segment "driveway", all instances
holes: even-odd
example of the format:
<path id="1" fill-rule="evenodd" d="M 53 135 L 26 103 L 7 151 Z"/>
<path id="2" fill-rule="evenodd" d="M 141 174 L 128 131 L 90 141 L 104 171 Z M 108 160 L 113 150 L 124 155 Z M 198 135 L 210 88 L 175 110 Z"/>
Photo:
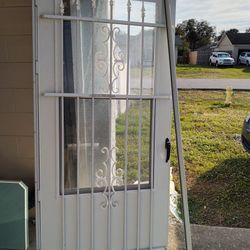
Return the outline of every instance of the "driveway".
<path id="1" fill-rule="evenodd" d="M 179 89 L 219 89 L 224 89 L 229 86 L 233 88 L 233 89 L 242 90 L 250 90 L 250 79 L 190 79 L 178 78 L 177 81 L 177 85 Z"/>
<path id="2" fill-rule="evenodd" d="M 193 250 L 249 250 L 250 242 L 250 229 L 239 228 L 217 227 L 198 225 L 191 224 L 191 228 L 192 242 Z M 169 241 L 168 250 L 185 250 L 184 231 L 183 224 L 179 223 L 170 213 L 169 220 Z"/>

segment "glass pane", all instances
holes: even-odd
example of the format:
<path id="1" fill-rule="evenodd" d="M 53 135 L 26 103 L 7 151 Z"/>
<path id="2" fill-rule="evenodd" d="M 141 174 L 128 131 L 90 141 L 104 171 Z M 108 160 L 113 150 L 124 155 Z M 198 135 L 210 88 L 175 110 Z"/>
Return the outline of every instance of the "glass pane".
<path id="1" fill-rule="evenodd" d="M 142 88 L 143 86 L 142 93 L 144 95 L 151 95 L 153 94 L 154 80 L 154 52 L 155 34 L 155 30 L 151 28 L 148 28 L 144 30 L 144 37 L 143 56 L 143 83 Z"/>
<path id="2" fill-rule="evenodd" d="M 133 95 L 152 95 L 154 83 L 154 59 L 155 29 L 146 27 L 144 29 L 138 26 L 118 25 L 102 23 L 98 23 L 69 21 L 64 21 L 64 81 L 63 92 L 70 93 L 78 93 L 87 95 L 96 94 L 116 94 L 126 95 L 127 93 Z M 130 29 L 129 46 L 130 52 L 128 56 L 128 28 Z M 142 42 L 143 44 L 143 54 L 142 51 Z M 129 89 L 127 92 L 127 85 Z"/>
<path id="3" fill-rule="evenodd" d="M 96 0 L 96 7 L 94 11 L 95 13 L 94 17 L 96 18 L 103 19 L 110 19 L 110 1 L 108 0 Z"/>
<path id="4" fill-rule="evenodd" d="M 65 98 L 64 101 L 64 146 L 64 177 L 65 177 L 64 181 L 65 181 L 64 185 L 66 190 L 76 188 L 77 178 L 77 173 L 76 169 L 77 161 L 77 153 L 76 146 L 77 142 L 76 125 L 76 100 L 72 98 Z"/>
<path id="5" fill-rule="evenodd" d="M 144 22 L 149 23 L 162 23 L 162 12 L 163 8 L 162 4 L 163 4 L 162 0 L 147 0 L 143 1 L 135 0 L 113 0 L 113 15 L 112 19 L 122 21 L 128 21 L 128 5 L 130 2 L 131 12 L 131 16 L 130 20 L 136 22 L 142 22 L 142 8 L 144 3 Z M 91 17 L 102 19 L 111 19 L 111 0 L 94 0 L 96 1 L 88 0 L 78 0 L 76 1 L 64 0 L 64 15 L 70 16 Z"/>
<path id="6" fill-rule="evenodd" d="M 67 93 L 79 93 L 87 95 L 96 94 L 127 94 L 127 25 L 112 25 L 112 32 L 111 29 L 111 25 L 103 23 L 96 23 L 69 21 L 64 21 L 64 87 L 63 91 Z"/>
<path id="7" fill-rule="evenodd" d="M 109 94 L 110 92 L 109 86 L 110 84 L 110 55 L 109 51 L 110 45 L 110 25 L 101 23 L 95 23 L 94 28 L 94 40 L 93 44 L 94 48 L 93 47 L 94 55 L 94 66 L 93 70 L 94 74 L 94 93 L 97 94 Z"/>
<path id="8" fill-rule="evenodd" d="M 79 167 L 79 188 L 84 189 L 92 187 L 97 190 L 109 186 L 124 186 L 124 175 L 127 173 L 127 185 L 138 185 L 139 174 L 140 176 L 141 184 L 150 184 L 151 150 L 151 100 L 145 100 L 141 101 L 137 100 L 120 100 L 98 99 L 94 100 L 90 99 L 80 99 L 79 104 Z M 64 162 L 65 190 L 71 193 L 76 191 L 77 185 L 77 102 L 74 98 L 64 98 Z M 92 158 L 92 152 L 94 153 Z"/>
<path id="9" fill-rule="evenodd" d="M 127 25 L 114 25 L 113 28 L 113 32 L 112 53 L 112 83 L 111 81 L 112 90 L 113 94 L 121 94 L 125 95 L 127 92 L 127 41 L 128 37 L 127 32 Z"/>
<path id="10" fill-rule="evenodd" d="M 79 135 L 80 139 L 79 152 L 80 153 L 79 158 L 79 182 L 80 188 L 84 188 L 89 187 L 93 184 L 91 183 L 92 165 L 92 115 L 93 117 L 92 108 L 92 100 L 90 100 L 80 99 L 79 108 Z M 94 142 L 94 147 L 95 149 L 96 145 Z"/>
<path id="11" fill-rule="evenodd" d="M 140 100 L 130 100 L 127 105 L 128 109 L 123 112 L 120 112 L 116 120 L 116 140 L 118 149 L 117 154 L 117 167 L 125 170 L 126 156 L 127 158 L 127 170 L 128 185 L 135 185 L 138 181 L 138 167 L 140 161 L 141 169 L 141 180 L 142 184 L 150 184 L 150 176 L 151 144 L 151 100 L 146 100 L 142 101 L 141 110 L 141 116 L 142 120 L 141 127 L 139 126 L 140 108 Z M 139 130 L 141 129 L 141 159 L 139 159 Z M 121 107 L 126 107 L 126 101 L 120 101 Z M 127 138 L 126 135 L 126 124 L 128 125 L 127 132 Z"/>
<path id="12" fill-rule="evenodd" d="M 128 19 L 128 1 L 126 0 L 115 0 L 114 3 L 113 14 L 114 12 L 113 19 L 118 20 L 127 21 Z"/>
<path id="13" fill-rule="evenodd" d="M 130 34 L 130 94 L 133 95 L 138 95 L 140 94 L 141 80 L 141 61 L 142 57 L 141 48 L 141 40 L 142 38 L 141 27 L 133 26 L 131 26 Z"/>
<path id="14" fill-rule="evenodd" d="M 86 22 L 64 21 L 64 92 L 69 93 L 73 93 L 92 94 L 92 70 L 93 66 L 92 57 L 92 43 L 93 41 L 92 36 L 93 24 Z M 87 33 L 91 35 L 83 35 Z"/>
<path id="15" fill-rule="evenodd" d="M 78 0 L 74 1 L 68 0 L 64 0 L 64 15 L 69 16 L 90 17 L 96 17 L 100 19 L 109 19 L 110 17 L 110 5 L 108 0 L 98 0 L 94 1 L 90 0 Z"/>
<path id="16" fill-rule="evenodd" d="M 157 11 L 156 6 L 156 2 L 150 1 L 146 1 L 144 2 L 145 14 L 145 20 L 143 20 L 147 23 L 155 23 L 156 21 L 156 14 L 157 16 L 156 9 Z"/>

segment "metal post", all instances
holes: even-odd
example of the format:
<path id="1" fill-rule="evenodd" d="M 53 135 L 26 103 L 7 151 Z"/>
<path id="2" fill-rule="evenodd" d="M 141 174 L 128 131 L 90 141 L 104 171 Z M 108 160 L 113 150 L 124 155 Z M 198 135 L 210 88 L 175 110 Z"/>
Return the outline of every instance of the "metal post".
<path id="1" fill-rule="evenodd" d="M 167 31 L 167 38 L 169 54 L 170 66 L 171 84 L 173 103 L 174 120 L 176 136 L 176 141 L 178 160 L 179 165 L 180 183 L 182 197 L 183 205 L 184 219 L 185 241 L 187 250 L 192 250 L 191 234 L 189 216 L 188 200 L 187 193 L 186 179 L 184 162 L 183 153 L 183 149 L 181 135 L 181 129 L 178 98 L 178 93 L 176 81 L 175 57 L 174 50 L 174 46 L 173 31 L 171 13 L 171 5 L 170 0 L 164 0 L 165 19 Z M 175 5 L 175 0 L 174 3 Z"/>

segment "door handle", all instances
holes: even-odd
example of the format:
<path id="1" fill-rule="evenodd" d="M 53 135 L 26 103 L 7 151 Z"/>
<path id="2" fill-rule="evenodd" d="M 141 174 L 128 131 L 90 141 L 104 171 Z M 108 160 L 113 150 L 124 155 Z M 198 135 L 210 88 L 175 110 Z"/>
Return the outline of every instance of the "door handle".
<path id="1" fill-rule="evenodd" d="M 170 138 L 166 138 L 165 142 L 166 156 L 166 162 L 167 164 L 170 158 L 171 150 L 171 143 L 169 139 Z"/>

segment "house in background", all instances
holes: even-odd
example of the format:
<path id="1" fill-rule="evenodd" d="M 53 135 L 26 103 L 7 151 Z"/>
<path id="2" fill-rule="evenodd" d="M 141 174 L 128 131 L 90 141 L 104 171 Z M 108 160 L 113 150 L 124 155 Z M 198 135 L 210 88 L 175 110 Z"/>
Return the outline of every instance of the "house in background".
<path id="1" fill-rule="evenodd" d="M 222 51 L 230 53 L 235 60 L 237 60 L 240 53 L 246 51 L 250 51 L 250 33 L 244 33 L 228 34 L 224 33 L 217 45 L 217 49 L 216 47 L 215 51 Z"/>

